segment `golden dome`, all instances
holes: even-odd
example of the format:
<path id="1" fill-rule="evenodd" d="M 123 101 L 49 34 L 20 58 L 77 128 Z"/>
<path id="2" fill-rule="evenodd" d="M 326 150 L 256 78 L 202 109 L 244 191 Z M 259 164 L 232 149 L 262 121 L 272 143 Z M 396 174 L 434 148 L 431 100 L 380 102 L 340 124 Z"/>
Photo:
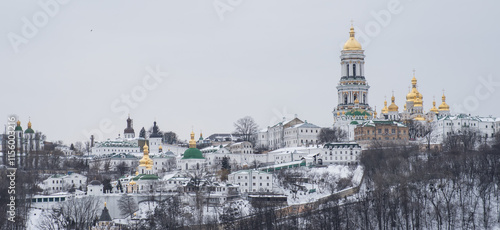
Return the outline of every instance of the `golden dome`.
<path id="1" fill-rule="evenodd" d="M 416 94 L 413 89 L 407 94 L 406 99 L 408 101 L 414 101 L 416 97 Z M 416 88 L 415 89 L 416 91 Z"/>
<path id="2" fill-rule="evenodd" d="M 418 97 L 415 101 L 414 107 L 422 107 L 423 105 L 423 103 Z"/>
<path id="3" fill-rule="evenodd" d="M 415 74 L 413 74 L 413 78 L 411 80 L 412 88 L 409 93 L 408 93 L 406 97 L 407 101 L 414 101 L 417 95 L 415 94 L 419 92 L 416 89 L 417 80 L 415 76 Z"/>
<path id="4" fill-rule="evenodd" d="M 354 100 L 354 104 L 359 104 L 359 100 L 357 98 Z"/>
<path id="5" fill-rule="evenodd" d="M 338 116 L 340 116 L 340 112 L 338 110 L 337 115 Z"/>
<path id="6" fill-rule="evenodd" d="M 442 98 L 442 103 L 439 107 L 439 111 L 449 111 L 450 109 L 449 105 L 447 105 L 445 101 L 446 99 L 445 94 L 444 96 L 444 92 Z"/>
<path id="7" fill-rule="evenodd" d="M 151 169 L 153 162 L 151 158 L 149 157 L 149 153 L 147 144 L 146 143 L 143 147 L 143 152 L 144 154 L 142 158 L 139 162 L 139 166 L 142 167 L 146 167 L 146 169 Z"/>
<path id="8" fill-rule="evenodd" d="M 345 115 L 345 111 L 342 111 L 342 115 Z"/>
<path id="9" fill-rule="evenodd" d="M 416 86 L 417 82 L 417 80 L 415 76 L 416 75 L 414 75 L 411 81 L 412 85 L 412 86 Z"/>
<path id="10" fill-rule="evenodd" d="M 391 99 L 391 105 L 388 107 L 388 111 L 394 112 L 398 112 L 398 107 L 395 103 L 395 99 L 394 94 Z"/>
<path id="11" fill-rule="evenodd" d="M 17 126 L 20 126 L 21 123 L 19 119 L 17 122 Z"/>
<path id="12" fill-rule="evenodd" d="M 160 152 L 162 150 L 162 146 L 160 144 L 159 148 Z"/>
<path id="13" fill-rule="evenodd" d="M 28 123 L 28 130 L 29 128 L 30 130 L 32 125 L 30 120 Z"/>
<path id="14" fill-rule="evenodd" d="M 195 142 L 194 137 L 195 135 L 193 131 L 192 131 L 190 135 L 191 137 L 190 141 L 189 142 L 189 148 L 196 148 L 196 140 Z"/>
<path id="15" fill-rule="evenodd" d="M 362 49 L 361 45 L 355 38 L 355 34 L 353 26 L 351 26 L 350 31 L 350 36 L 349 40 L 346 41 L 344 45 L 343 50 L 360 50 Z"/>
<path id="16" fill-rule="evenodd" d="M 376 106 L 374 112 L 374 116 L 376 119 L 377 115 Z"/>
<path id="17" fill-rule="evenodd" d="M 434 99 L 433 104 L 433 106 L 430 111 L 436 113 L 438 113 L 438 109 L 436 107 L 436 103 Z"/>
<path id="18" fill-rule="evenodd" d="M 425 119 L 425 118 L 419 115 L 420 116 L 415 117 L 414 120 L 419 121 L 424 121 Z"/>
<path id="19" fill-rule="evenodd" d="M 136 182 L 132 180 L 132 181 L 129 182 L 130 185 L 135 185 L 136 183 Z"/>
<path id="20" fill-rule="evenodd" d="M 386 99 L 384 102 L 384 106 L 382 110 L 381 111 L 382 114 L 387 114 L 388 112 L 387 103 Z"/>

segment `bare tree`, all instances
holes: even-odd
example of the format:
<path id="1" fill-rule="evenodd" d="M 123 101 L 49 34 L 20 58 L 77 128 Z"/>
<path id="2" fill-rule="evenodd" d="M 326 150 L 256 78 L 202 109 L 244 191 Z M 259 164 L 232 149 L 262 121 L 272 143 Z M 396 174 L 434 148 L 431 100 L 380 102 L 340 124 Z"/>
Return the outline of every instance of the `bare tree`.
<path id="1" fill-rule="evenodd" d="M 123 194 L 119 200 L 118 201 L 118 207 L 122 216 L 128 217 L 128 216 L 132 217 L 134 213 L 138 210 L 138 206 L 134 198 L 131 196 L 127 194 Z"/>
<path id="2" fill-rule="evenodd" d="M 336 127 L 334 128 L 323 128 L 321 129 L 319 135 L 318 133 L 318 138 L 320 143 L 326 143 L 343 141 L 347 137 L 347 133 L 343 130 L 340 128 Z"/>
<path id="3" fill-rule="evenodd" d="M 105 173 L 109 173 L 109 172 L 111 168 L 111 159 L 109 158 L 107 159 L 105 159 L 103 164 L 103 168 Z"/>
<path id="4" fill-rule="evenodd" d="M 103 164 L 102 160 L 98 159 L 95 159 L 90 165 L 90 171 L 93 172 L 98 173 L 103 165 Z"/>
<path id="5" fill-rule="evenodd" d="M 84 144 L 80 141 L 76 142 L 74 145 L 74 149 L 76 153 L 82 153 L 84 149 Z"/>
<path id="6" fill-rule="evenodd" d="M 185 219 L 184 217 L 185 213 L 183 211 L 181 207 L 181 202 L 178 196 L 169 196 L 161 202 L 155 209 L 154 213 L 150 214 L 151 224 L 151 229 L 178 229 L 183 227 Z"/>
<path id="7" fill-rule="evenodd" d="M 123 161 L 122 161 L 116 166 L 116 170 L 120 176 L 123 175 L 124 175 L 130 170 L 127 164 Z"/>
<path id="8" fill-rule="evenodd" d="M 421 123 L 412 119 L 408 119 L 410 120 L 404 120 L 403 122 L 408 128 L 408 133 L 410 140 L 414 140 L 420 135 L 421 127 Z"/>
<path id="9" fill-rule="evenodd" d="M 434 131 L 436 128 L 435 123 L 433 122 L 427 122 L 421 126 L 421 133 L 422 135 L 425 139 L 427 144 L 427 149 L 430 150 L 430 146 L 431 142 L 435 139 Z"/>
<path id="10" fill-rule="evenodd" d="M 258 132 L 258 126 L 252 117 L 248 116 L 247 116 L 237 120 L 234 124 L 235 128 L 235 134 L 239 134 L 242 135 L 244 141 L 248 141 L 254 143 L 255 141 L 254 135 Z"/>
<path id="11" fill-rule="evenodd" d="M 89 154 L 91 151 L 91 143 L 89 141 L 85 141 L 84 146 L 85 153 Z"/>
<path id="12" fill-rule="evenodd" d="M 163 142 L 169 144 L 173 144 L 177 143 L 177 137 L 176 133 L 172 132 L 173 131 L 168 131 L 163 134 Z"/>
<path id="13" fill-rule="evenodd" d="M 41 229 L 89 229 L 92 225 L 94 220 L 98 218 L 99 212 L 102 206 L 100 199 L 93 197 L 83 197 L 79 198 L 75 198 L 69 199 L 64 202 L 61 202 L 51 210 L 47 212 L 44 212 L 38 227 Z"/>

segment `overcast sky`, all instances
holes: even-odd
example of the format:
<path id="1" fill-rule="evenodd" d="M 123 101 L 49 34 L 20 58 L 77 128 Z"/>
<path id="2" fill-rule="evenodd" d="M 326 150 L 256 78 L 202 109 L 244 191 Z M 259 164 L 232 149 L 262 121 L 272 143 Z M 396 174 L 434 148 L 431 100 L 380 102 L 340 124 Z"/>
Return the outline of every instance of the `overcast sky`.
<path id="1" fill-rule="evenodd" d="M 149 128 L 156 119 L 162 131 L 174 131 L 183 139 L 188 139 L 192 128 L 198 134 L 202 129 L 204 135 L 234 131 L 233 122 L 244 116 L 252 116 L 262 129 L 284 117 L 295 116 L 325 128 L 333 123 L 332 110 L 337 104 L 337 86 L 340 76 L 340 51 L 343 43 L 348 39 L 350 23 L 354 20 L 357 36 L 365 51 L 365 76 L 370 86 L 369 103 L 380 112 L 386 95 L 389 101 L 393 89 L 401 112 L 414 67 L 426 111 L 430 110 L 434 96 L 439 106 L 443 88 L 453 113 L 462 112 L 485 116 L 500 116 L 500 75 L 497 71 L 500 33 L 498 10 L 500 5 L 499 1 L 433 1 L 429 0 L 359 1 L 250 0 L 132 1 L 62 1 L 56 5 L 43 6 L 35 1 L 0 1 L 0 67 L 2 104 L 0 114 L 6 121 L 9 114 L 19 115 L 24 129 L 30 116 L 35 130 L 44 132 L 49 140 L 62 140 L 67 143 L 88 138 L 92 130 L 98 130 L 106 138 L 115 138 L 126 126 L 124 116 L 130 112 L 137 136 L 141 127 Z"/>

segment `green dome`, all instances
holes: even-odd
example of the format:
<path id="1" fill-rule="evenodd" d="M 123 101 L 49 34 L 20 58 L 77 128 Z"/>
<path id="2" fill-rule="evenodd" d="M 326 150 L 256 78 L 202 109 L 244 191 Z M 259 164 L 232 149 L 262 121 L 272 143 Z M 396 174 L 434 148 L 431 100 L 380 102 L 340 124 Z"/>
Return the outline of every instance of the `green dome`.
<path id="1" fill-rule="evenodd" d="M 25 133 L 34 133 L 33 129 L 29 128 L 25 130 Z"/>
<path id="2" fill-rule="evenodd" d="M 22 131 L 22 127 L 18 125 L 18 126 L 15 127 L 15 131 Z"/>
<path id="3" fill-rule="evenodd" d="M 202 154 L 200 150 L 196 148 L 190 148 L 185 151 L 182 159 L 205 159 Z"/>

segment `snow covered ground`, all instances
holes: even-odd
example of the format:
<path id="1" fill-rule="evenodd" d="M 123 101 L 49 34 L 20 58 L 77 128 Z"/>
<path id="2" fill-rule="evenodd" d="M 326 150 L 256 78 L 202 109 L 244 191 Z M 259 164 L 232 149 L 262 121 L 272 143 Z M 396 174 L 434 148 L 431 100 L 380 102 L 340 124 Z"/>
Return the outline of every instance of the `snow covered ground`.
<path id="1" fill-rule="evenodd" d="M 28 230 L 36 230 L 40 229 L 38 226 L 40 219 L 42 215 L 43 210 L 42 209 L 38 209 L 32 208 L 29 214 L 28 220 L 26 225 L 27 229 Z"/>
<path id="2" fill-rule="evenodd" d="M 329 165 L 328 167 L 320 168 L 301 168 L 298 170 L 304 170 L 305 174 L 303 177 L 310 178 L 309 183 L 301 183 L 300 185 L 305 187 L 305 191 L 299 191 L 295 194 L 289 189 L 283 188 L 279 188 L 288 198 L 288 204 L 290 205 L 307 203 L 316 201 L 317 200 L 328 196 L 332 194 L 332 191 L 324 185 L 324 182 L 318 182 L 322 179 L 328 179 L 327 183 L 338 183 L 340 179 L 345 178 L 350 179 L 352 185 L 346 188 L 336 189 L 335 192 L 357 186 L 360 184 L 363 174 L 363 166 L 358 166 L 354 168 L 352 166 L 336 165 Z M 308 191 L 315 189 L 317 192 L 310 193 Z"/>

